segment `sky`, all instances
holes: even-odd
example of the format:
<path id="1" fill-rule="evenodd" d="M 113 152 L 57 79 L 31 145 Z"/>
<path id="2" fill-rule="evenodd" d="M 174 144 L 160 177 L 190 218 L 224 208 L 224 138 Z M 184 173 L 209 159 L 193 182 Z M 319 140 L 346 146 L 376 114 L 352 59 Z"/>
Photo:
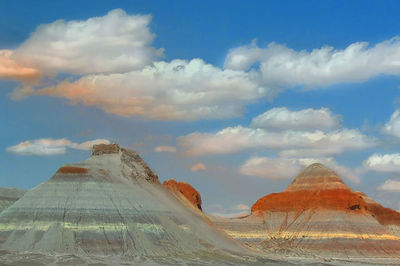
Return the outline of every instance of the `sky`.
<path id="1" fill-rule="evenodd" d="M 0 1 L 0 186 L 29 189 L 49 179 L 61 165 L 80 161 L 90 156 L 91 145 L 98 143 L 116 143 L 138 151 L 162 181 L 172 178 L 190 183 L 201 193 L 205 212 L 228 216 L 246 212 L 257 199 L 267 194 L 282 191 L 305 166 L 314 162 L 320 162 L 335 170 L 352 189 L 364 192 L 387 207 L 400 210 L 400 31 L 400 22 L 396 12 L 400 6 L 398 1 L 228 1 Z"/>

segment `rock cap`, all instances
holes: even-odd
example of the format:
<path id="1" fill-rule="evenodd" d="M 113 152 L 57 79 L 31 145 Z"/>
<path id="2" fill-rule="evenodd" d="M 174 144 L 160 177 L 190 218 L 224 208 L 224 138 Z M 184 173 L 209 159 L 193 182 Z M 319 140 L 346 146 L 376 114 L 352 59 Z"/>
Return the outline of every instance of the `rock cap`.
<path id="1" fill-rule="evenodd" d="M 92 147 L 92 156 L 96 156 L 106 154 L 114 154 L 119 153 L 120 149 L 119 145 L 115 143 L 111 144 L 97 144 Z"/>

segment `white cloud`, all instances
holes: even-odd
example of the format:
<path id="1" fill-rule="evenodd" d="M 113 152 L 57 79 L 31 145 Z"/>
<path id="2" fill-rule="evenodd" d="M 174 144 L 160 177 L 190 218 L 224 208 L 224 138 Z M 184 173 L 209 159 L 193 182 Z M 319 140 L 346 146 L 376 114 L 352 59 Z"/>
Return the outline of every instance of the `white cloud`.
<path id="1" fill-rule="evenodd" d="M 214 134 L 206 133 L 194 133 L 184 136 L 178 138 L 178 142 L 186 154 L 192 156 L 196 156 L 210 154 L 227 154 L 249 149 L 266 149 L 303 150 L 303 156 L 316 155 L 340 154 L 348 150 L 358 150 L 372 147 L 377 144 L 377 140 L 373 137 L 366 136 L 357 130 L 343 129 L 325 133 L 319 130 L 313 131 L 292 131 L 272 132 L 262 129 L 256 129 L 238 126 L 226 128 Z"/>
<path id="2" fill-rule="evenodd" d="M 285 107 L 271 109 L 260 115 L 254 118 L 251 123 L 251 127 L 259 128 L 285 130 L 283 129 L 299 130 L 330 129 L 334 128 L 340 125 L 340 117 L 336 115 L 335 117 L 328 108 L 314 109 L 310 108 L 297 111 L 291 111 Z"/>
<path id="3" fill-rule="evenodd" d="M 333 158 L 276 158 L 260 157 L 254 156 L 247 160 L 240 168 L 240 173 L 244 175 L 272 179 L 292 179 L 305 167 L 314 163 L 321 163 L 332 169 L 340 176 L 349 180 L 354 183 L 359 183 L 360 181 L 357 170 L 351 169 L 347 167 L 337 164 Z"/>
<path id="4" fill-rule="evenodd" d="M 7 151 L 15 154 L 24 155 L 54 155 L 65 154 L 67 148 L 83 150 L 90 150 L 93 145 L 102 143 L 109 144 L 110 142 L 104 139 L 98 139 L 85 142 L 81 143 L 75 143 L 67 139 L 49 139 L 44 139 L 30 140 L 22 142 L 14 146 L 7 148 Z"/>
<path id="5" fill-rule="evenodd" d="M 383 184 L 376 189 L 379 190 L 391 192 L 400 192 L 400 181 L 389 179 L 385 181 L 384 184 Z"/>
<path id="6" fill-rule="evenodd" d="M 96 106 L 110 113 L 126 116 L 141 116 L 152 119 L 161 120 L 181 120 L 216 119 L 233 117 L 242 115 L 245 103 L 267 95 L 272 92 L 258 86 L 249 74 L 241 71 L 227 70 L 222 70 L 199 59 L 194 59 L 190 61 L 182 60 L 174 60 L 170 62 L 157 62 L 141 70 L 119 74 L 101 75 L 90 75 L 73 82 L 65 81 L 56 86 L 39 90 L 36 94 L 64 97 L 74 102 L 79 102 L 91 106 Z"/>
<path id="7" fill-rule="evenodd" d="M 175 152 L 177 151 L 176 147 L 171 146 L 167 146 L 163 145 L 165 146 L 158 146 L 153 149 L 153 151 L 158 152 Z"/>
<path id="8" fill-rule="evenodd" d="M 204 171 L 208 169 L 207 168 L 203 163 L 198 163 L 194 164 L 194 165 L 190 167 L 190 170 L 194 172 Z"/>
<path id="9" fill-rule="evenodd" d="M 365 168 L 371 170 L 379 172 L 400 172 L 400 153 L 396 153 L 394 154 L 374 154 L 364 161 L 363 165 L 364 164 Z"/>
<path id="10" fill-rule="evenodd" d="M 285 46 L 272 43 L 265 48 L 260 48 L 254 43 L 248 46 L 243 46 L 231 49 L 226 58 L 225 67 L 229 69 L 242 70 L 247 70 L 255 64 L 259 63 L 258 71 L 262 75 L 263 83 L 269 86 L 286 87 L 291 87 L 301 85 L 313 87 L 318 86 L 326 86 L 337 83 L 346 82 L 361 82 L 382 74 L 395 75 L 400 75 L 400 37 L 395 37 L 391 39 L 384 41 L 373 46 L 369 46 L 367 42 L 356 42 L 341 50 L 326 46 L 310 51 L 296 51 Z"/>
<path id="11" fill-rule="evenodd" d="M 154 36 L 148 28 L 151 19 L 150 15 L 127 15 L 122 9 L 114 9 L 104 16 L 90 18 L 84 21 L 70 21 L 58 20 L 52 23 L 40 25 L 21 46 L 14 51 L 12 58 L 22 65 L 39 69 L 47 74 L 56 74 L 62 72 L 78 74 L 124 72 L 142 68 L 151 63 L 162 54 L 162 50 L 157 50 L 151 46 Z"/>
<path id="12" fill-rule="evenodd" d="M 301 166 L 291 159 L 274 158 L 260 157 L 250 157 L 240 168 L 240 173 L 244 175 L 251 176 L 266 178 L 271 179 L 287 179 L 292 178 L 297 175 L 301 168 Z"/>
<path id="13" fill-rule="evenodd" d="M 391 135 L 400 138 L 400 110 L 396 110 L 392 115 L 390 119 L 383 127 L 383 133 Z"/>

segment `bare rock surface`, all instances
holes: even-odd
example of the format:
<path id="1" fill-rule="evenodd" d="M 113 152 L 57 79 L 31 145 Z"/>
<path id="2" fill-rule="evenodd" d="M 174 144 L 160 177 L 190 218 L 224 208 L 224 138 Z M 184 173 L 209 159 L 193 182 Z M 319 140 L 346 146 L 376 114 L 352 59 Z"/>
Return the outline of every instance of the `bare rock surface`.
<path id="1" fill-rule="evenodd" d="M 201 260 L 215 262 L 233 260 L 242 265 L 242 254 L 248 254 L 249 250 L 234 241 L 223 232 L 212 225 L 203 215 L 192 211 L 160 184 L 156 175 L 139 156 L 136 152 L 127 150 L 114 145 L 101 145 L 93 147 L 93 155 L 84 162 L 62 166 L 49 180 L 28 191 L 22 198 L 0 214 L 0 248 L 7 252 L 41 254 L 46 258 L 52 258 L 51 254 L 72 254 L 80 258 L 91 256 L 121 256 L 139 258 L 146 258 L 157 263 L 164 258 L 172 264 L 179 259 L 192 261 Z"/>
<path id="2" fill-rule="evenodd" d="M 383 207 L 362 193 L 351 190 L 335 172 L 320 164 L 312 164 L 303 170 L 283 192 L 269 194 L 259 199 L 252 207 L 252 213 L 247 217 L 228 219 L 213 218 L 216 224 L 224 228 L 226 232 L 234 238 L 263 251 L 302 255 L 314 254 L 344 257 L 400 257 L 400 242 L 398 230 L 400 224 L 399 213 L 393 210 Z"/>

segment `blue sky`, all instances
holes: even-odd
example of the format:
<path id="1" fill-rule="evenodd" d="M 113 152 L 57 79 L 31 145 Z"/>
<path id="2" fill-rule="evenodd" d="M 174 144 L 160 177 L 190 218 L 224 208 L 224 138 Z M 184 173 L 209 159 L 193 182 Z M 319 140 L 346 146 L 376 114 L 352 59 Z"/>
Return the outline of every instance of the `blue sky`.
<path id="1" fill-rule="evenodd" d="M 162 180 L 173 178 L 189 182 L 201 192 L 206 211 L 218 213 L 231 213 L 244 211 L 238 204 L 252 205 L 262 195 L 283 190 L 299 170 L 309 162 L 320 161 L 335 169 L 352 188 L 363 191 L 391 208 L 400 209 L 400 156 L 398 152 L 400 133 L 400 119 L 395 112 L 400 108 L 400 51 L 398 9 L 398 1 L 257 1 L 246 3 L 239 1 L 123 1 L 86 1 L 82 2 L 60 1 L 0 1 L 0 186 L 30 188 L 48 179 L 62 164 L 81 160 L 89 156 L 87 141 L 111 141 L 138 150 Z M 262 114 L 257 125 L 253 121 Z"/>

